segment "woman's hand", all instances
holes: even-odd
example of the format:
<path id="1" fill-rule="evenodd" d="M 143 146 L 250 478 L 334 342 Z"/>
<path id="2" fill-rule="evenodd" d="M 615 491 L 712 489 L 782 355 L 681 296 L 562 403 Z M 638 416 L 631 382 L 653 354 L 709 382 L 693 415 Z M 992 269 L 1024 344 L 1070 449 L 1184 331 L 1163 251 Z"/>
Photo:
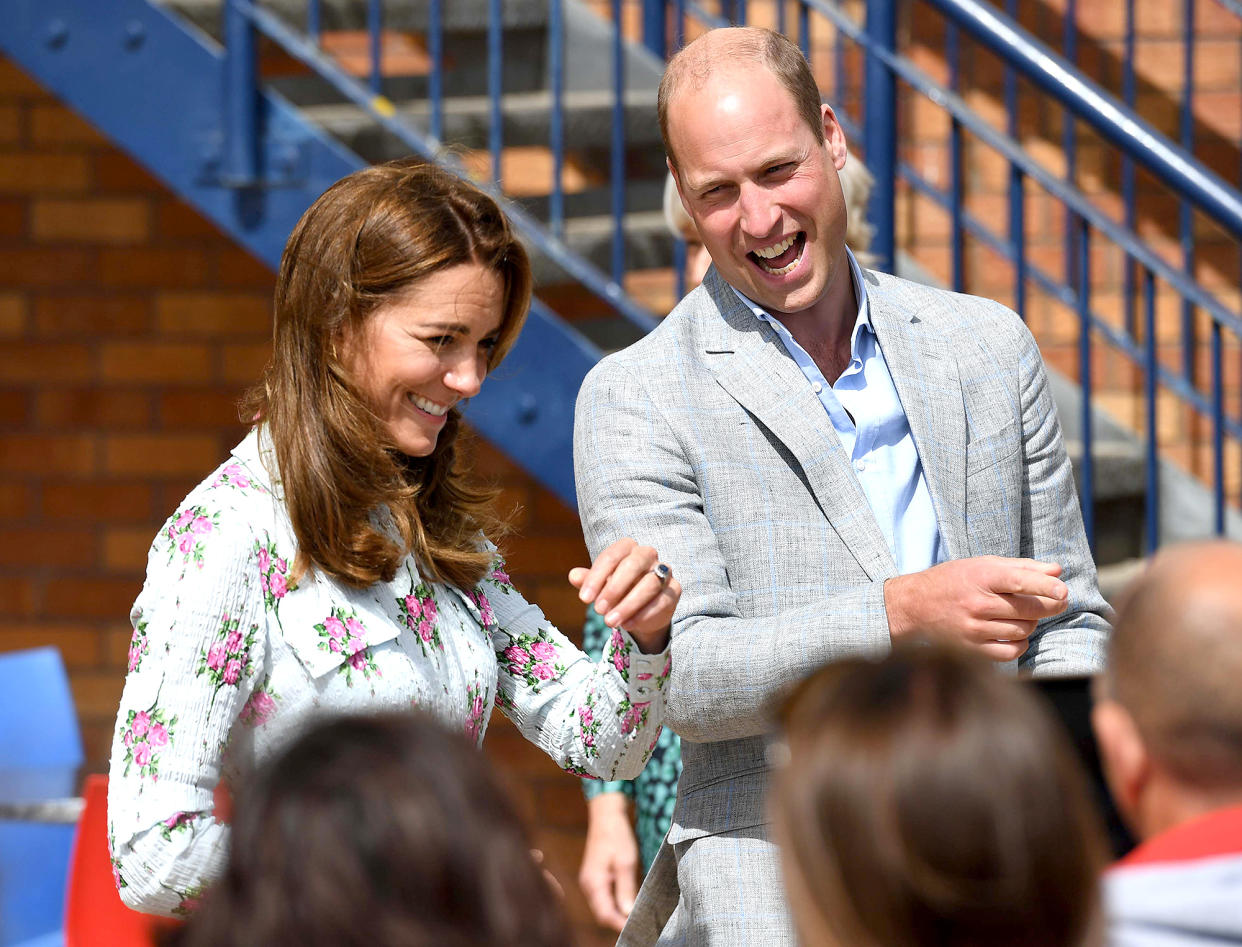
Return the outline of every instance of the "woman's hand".
<path id="1" fill-rule="evenodd" d="M 577 567 L 569 572 L 569 581 L 579 592 L 580 601 L 587 604 L 593 603 L 609 627 L 622 627 L 632 636 L 643 652 L 655 653 L 664 649 L 667 644 L 671 620 L 682 591 L 680 583 L 659 560 L 655 548 L 638 545 L 633 539 L 623 538 L 615 542 L 600 553 L 589 568 Z"/>
<path id="2" fill-rule="evenodd" d="M 588 800 L 588 823 L 584 850 L 578 880 L 593 915 L 599 924 L 620 932 L 632 908 L 638 889 L 639 848 L 630 820 L 627 797 L 621 792 L 604 792 Z"/>

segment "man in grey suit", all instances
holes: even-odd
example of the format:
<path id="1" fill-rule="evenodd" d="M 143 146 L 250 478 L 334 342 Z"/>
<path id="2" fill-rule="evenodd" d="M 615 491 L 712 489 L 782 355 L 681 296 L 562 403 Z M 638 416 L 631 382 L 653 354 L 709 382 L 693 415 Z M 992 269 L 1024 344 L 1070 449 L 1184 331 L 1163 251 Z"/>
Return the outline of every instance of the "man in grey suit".
<path id="1" fill-rule="evenodd" d="M 930 289 L 860 268 L 844 246 L 845 212 L 837 173 L 845 163 L 845 137 L 797 48 L 769 30 L 731 29 L 706 33 L 671 60 L 659 92 L 660 117 L 670 169 L 714 263 L 705 280 L 647 338 L 599 363 L 584 382 L 576 408 L 575 451 L 579 505 L 592 552 L 625 534 L 659 547 L 685 587 L 674 625 L 667 721 L 682 736 L 684 768 L 672 827 L 621 937 L 621 944 L 778 945 L 795 942 L 764 813 L 766 708 L 774 695 L 825 662 L 846 654 L 881 653 L 901 637 L 947 638 L 1033 673 L 1089 672 L 1101 666 L 1110 613 L 1099 593 L 1047 379 L 1036 345 L 1016 315 L 994 302 Z"/>

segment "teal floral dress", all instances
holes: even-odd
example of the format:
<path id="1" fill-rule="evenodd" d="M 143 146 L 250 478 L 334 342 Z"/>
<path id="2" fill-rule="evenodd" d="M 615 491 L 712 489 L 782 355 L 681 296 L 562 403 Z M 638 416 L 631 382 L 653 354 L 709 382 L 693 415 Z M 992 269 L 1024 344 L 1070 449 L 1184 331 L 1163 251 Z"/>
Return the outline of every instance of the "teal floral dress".
<path id="1" fill-rule="evenodd" d="M 677 788 L 682 766 L 681 761 L 680 738 L 667 726 L 661 732 L 645 768 L 635 780 L 604 781 L 583 779 L 584 794 L 588 800 L 607 792 L 623 792 L 635 801 L 635 832 L 639 845 L 644 873 L 648 870 L 670 826 L 675 805 Z M 592 660 L 599 660 L 619 633 L 611 631 L 594 608 L 589 608 L 583 630 L 583 649 Z"/>

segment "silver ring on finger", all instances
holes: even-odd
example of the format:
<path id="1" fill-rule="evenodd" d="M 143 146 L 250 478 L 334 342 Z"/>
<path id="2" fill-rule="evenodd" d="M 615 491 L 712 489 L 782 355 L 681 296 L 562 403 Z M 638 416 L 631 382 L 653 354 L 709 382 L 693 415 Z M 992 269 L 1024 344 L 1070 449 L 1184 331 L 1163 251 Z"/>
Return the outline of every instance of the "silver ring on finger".
<path id="1" fill-rule="evenodd" d="M 650 571 L 659 581 L 662 587 L 667 587 L 672 576 L 672 571 L 670 566 L 662 562 L 658 562 Z"/>

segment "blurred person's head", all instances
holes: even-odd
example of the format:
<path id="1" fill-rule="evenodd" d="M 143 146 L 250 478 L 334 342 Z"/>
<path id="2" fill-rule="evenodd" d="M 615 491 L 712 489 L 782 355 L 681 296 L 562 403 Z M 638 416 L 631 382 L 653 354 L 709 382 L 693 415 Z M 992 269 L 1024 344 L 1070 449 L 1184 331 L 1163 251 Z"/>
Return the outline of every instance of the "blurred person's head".
<path id="1" fill-rule="evenodd" d="M 848 947 L 1053 947 L 1089 943 L 1097 915 L 1097 873 L 1104 860 L 1103 834 L 1087 794 L 1086 781 L 1060 727 L 1035 695 L 976 656 L 938 646 L 907 646 L 876 662 L 851 658 L 825 667 L 798 686 L 779 710 L 788 757 L 777 767 L 770 803 L 791 906 L 803 942 Z"/>
<path id="2" fill-rule="evenodd" d="M 330 186 L 301 217 L 285 247 L 276 283 L 273 352 L 260 384 L 247 396 L 246 418 L 262 422 L 270 436 L 298 547 L 295 576 L 313 566 L 357 588 L 391 579 L 403 558 L 412 551 L 428 578 L 470 588 L 485 573 L 491 556 L 476 543 L 480 529 L 494 535 L 497 527 L 488 507 L 491 494 L 470 484 L 456 463 L 461 404 L 475 393 L 515 343 L 528 309 L 532 280 L 527 254 L 497 203 L 471 183 L 420 159 L 404 159 L 355 172 Z M 377 529 L 371 515 L 381 506 L 391 512 L 394 531 Z"/>
<path id="3" fill-rule="evenodd" d="M 1099 678 L 1092 718 L 1107 779 L 1119 810 L 1139 837 L 1145 838 L 1218 808 L 1242 803 L 1242 544 L 1222 540 L 1173 546 L 1159 552 L 1123 594 L 1111 640 L 1107 668 Z"/>
<path id="4" fill-rule="evenodd" d="M 559 902 L 535 861 L 520 818 L 484 758 L 470 743 L 419 712 L 346 717 L 315 726 L 258 768 L 237 794 L 226 871 L 175 943 L 181 947 L 475 947 L 563 947 L 570 943 Z"/>

